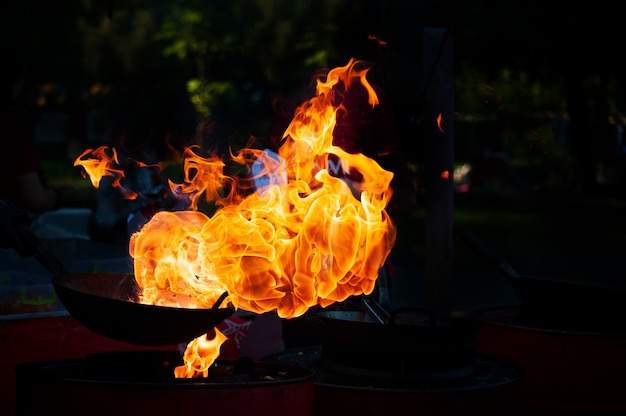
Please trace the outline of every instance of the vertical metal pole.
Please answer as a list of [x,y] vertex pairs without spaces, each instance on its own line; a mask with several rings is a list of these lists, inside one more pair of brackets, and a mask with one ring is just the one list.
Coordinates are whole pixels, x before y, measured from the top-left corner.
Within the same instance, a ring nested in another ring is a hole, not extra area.
[[454,158],[453,144],[454,130],[454,83],[453,38],[450,28],[424,27],[422,57],[425,90],[422,117],[424,140],[425,233],[425,293],[425,306],[433,312],[438,323],[447,321],[450,314],[450,301],[453,248],[452,238],[453,234],[453,180]]

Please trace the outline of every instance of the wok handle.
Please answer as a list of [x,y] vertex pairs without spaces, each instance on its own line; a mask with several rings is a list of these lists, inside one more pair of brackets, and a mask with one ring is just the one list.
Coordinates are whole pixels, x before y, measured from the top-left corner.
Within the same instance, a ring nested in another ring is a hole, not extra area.
[[68,278],[68,273],[65,267],[61,261],[49,247],[28,225],[19,223],[20,224],[15,224],[15,228],[19,235],[21,240],[28,248],[39,262],[43,266],[52,273],[54,278],[61,280]]
[[367,314],[374,318],[377,322],[381,324],[385,324],[389,322],[390,315],[387,311],[383,309],[381,305],[380,305],[374,300],[370,298],[362,297],[362,304],[364,307]]
[[503,258],[498,253],[475,234],[467,229],[463,235],[465,241],[488,261],[508,277],[512,279],[520,279],[521,275]]
[[223,292],[217,300],[212,307],[213,310],[219,309],[220,306],[227,297],[228,296],[228,292],[226,291],[224,292]]
[[66,276],[67,272],[63,264],[46,244],[30,227],[30,218],[27,211],[9,204],[3,200],[0,200],[0,246],[4,248],[14,248],[21,257],[29,257],[33,256],[47,269],[52,272],[57,279],[62,276]]
[[365,297],[362,298],[362,304],[364,307],[367,314],[372,317],[379,323],[385,325],[396,325],[398,317],[404,314],[417,312],[426,316],[431,327],[434,327],[436,323],[433,312],[427,309],[418,307],[407,307],[395,309],[390,313],[385,310],[380,304],[373,299]]

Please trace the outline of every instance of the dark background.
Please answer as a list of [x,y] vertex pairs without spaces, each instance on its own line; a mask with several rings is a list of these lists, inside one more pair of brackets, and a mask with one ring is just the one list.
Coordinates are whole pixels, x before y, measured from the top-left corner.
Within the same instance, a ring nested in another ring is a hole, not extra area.
[[[469,253],[456,232],[471,227],[507,253],[525,271],[571,276],[573,271],[595,280],[598,270],[615,281],[623,278],[623,270],[614,264],[626,248],[623,222],[625,150],[622,139],[625,86],[622,54],[623,22],[612,1],[576,5],[534,1],[360,1],[338,0],[294,1],[112,1],[11,1],[2,5],[2,44],[19,51],[26,64],[27,88],[23,104],[32,118],[50,183],[68,187],[65,203],[72,206],[94,206],[94,191],[72,162],[84,149],[119,143],[122,130],[133,145],[164,151],[163,131],[174,128],[177,146],[189,141],[199,125],[208,122],[214,127],[204,138],[204,147],[222,150],[245,143],[252,134],[262,142],[267,139],[275,99],[296,94],[319,69],[345,65],[351,57],[374,62],[370,78],[382,86],[392,99],[410,172],[419,197],[416,211],[399,219],[397,262],[421,257],[425,243],[421,237],[424,224],[424,143],[429,139],[423,129],[424,99],[431,75],[451,66],[454,72],[454,163],[455,167],[454,228],[455,261],[482,272],[492,269]],[[453,44],[454,55],[423,62],[424,28],[446,29],[446,41]],[[486,284],[497,286],[503,282],[494,276]],[[473,286],[467,279],[454,287]]]
[[[420,125],[427,74],[439,65],[455,65],[455,159],[458,164],[476,161],[475,187],[512,187],[522,190],[594,191],[597,185],[623,185],[624,155],[621,136],[624,89],[620,17],[606,0],[589,5],[560,5],[529,1],[294,1],[174,1],[10,2],[3,6],[2,43],[20,51],[26,63],[28,87],[25,104],[39,123],[39,143],[66,146],[69,162],[83,149],[115,139],[116,127],[131,125],[143,140],[161,140],[149,136],[169,122],[181,130],[181,140],[193,132],[199,120],[208,117],[218,123],[212,138],[215,148],[252,135],[265,139],[274,99],[281,94],[289,94],[306,84],[317,70],[344,65],[352,56],[376,63],[370,77],[384,87],[393,100],[410,163],[422,164]],[[423,27],[448,27],[455,58],[427,68],[421,60]],[[189,94],[196,98],[195,107],[189,103]],[[385,42],[380,46],[369,34]],[[190,83],[200,86],[190,93]],[[75,129],[66,134],[67,124]]]

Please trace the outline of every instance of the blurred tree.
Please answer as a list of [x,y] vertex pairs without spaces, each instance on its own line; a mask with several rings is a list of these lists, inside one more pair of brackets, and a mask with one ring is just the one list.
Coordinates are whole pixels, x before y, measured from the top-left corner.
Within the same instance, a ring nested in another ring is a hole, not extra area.
[[[536,117],[537,112],[559,114],[565,112],[569,120],[566,134],[567,150],[574,157],[573,169],[576,177],[569,189],[593,190],[596,183],[596,167],[603,157],[602,144],[610,133],[607,120],[610,115],[624,112],[624,62],[620,55],[621,15],[611,12],[614,3],[602,0],[593,4],[528,1],[480,1],[467,2],[462,34],[457,40],[457,60],[460,64],[458,85],[463,82],[464,88],[477,89],[477,84],[462,71],[471,66],[500,97],[501,111],[507,111],[508,119],[529,120]],[[476,99],[480,96],[464,93],[459,97]],[[524,96],[535,99],[514,102]],[[505,88],[505,83],[511,84],[508,92]],[[519,82],[522,75],[525,82]]]
[[[43,85],[51,82],[64,86],[68,101],[99,108],[102,126],[129,111],[139,111],[155,102],[166,108],[164,97],[178,96],[180,90],[189,95],[199,118],[211,114],[224,128],[215,135],[232,136],[264,135],[273,95],[287,93],[308,82],[316,70],[345,64],[352,57],[375,61],[377,65],[371,76],[388,91],[397,111],[404,139],[412,140],[416,133],[411,127],[419,113],[419,79],[427,69],[419,66],[419,28],[425,25],[453,25],[455,36],[456,107],[459,114],[480,113],[485,120],[495,117],[509,128],[509,148],[522,149],[539,134],[551,134],[544,126],[554,114],[565,114],[570,117],[567,150],[577,156],[578,183],[593,182],[594,166],[602,156],[611,132],[606,118],[623,114],[626,96],[620,45],[621,27],[619,13],[612,13],[613,4],[603,0],[592,5],[498,0],[422,0],[414,3],[398,0],[249,0],[244,2],[187,0],[135,0],[126,2],[82,0],[41,3],[28,0],[3,4],[1,41],[28,49],[31,59],[26,64],[31,78]],[[31,91],[33,108],[39,91]]]
[[[307,82],[315,71],[339,60],[344,65],[349,58],[339,47],[345,44],[339,39],[349,31],[339,29],[343,26],[342,19],[353,29],[351,19],[358,19],[364,12],[367,2],[358,3],[332,0],[310,1],[258,0],[234,3],[225,1],[209,2],[190,0],[179,0],[171,2],[155,39],[167,42],[163,52],[167,56],[174,56],[182,61],[193,64],[196,73],[187,81],[187,88],[198,114],[215,118],[236,118],[227,123],[242,125],[250,114],[256,114],[266,118],[270,116],[267,111],[272,92],[293,90]],[[358,31],[364,39],[367,34]]]

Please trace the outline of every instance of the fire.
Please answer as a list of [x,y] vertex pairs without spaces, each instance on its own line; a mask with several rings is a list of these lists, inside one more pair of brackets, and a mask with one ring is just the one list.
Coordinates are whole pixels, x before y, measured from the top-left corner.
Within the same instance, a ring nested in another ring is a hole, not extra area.
[[379,46],[383,46],[388,44],[388,42],[383,40],[378,36],[373,34],[369,34],[371,35],[368,35],[368,39],[373,40],[375,40]]
[[195,378],[199,376],[204,377],[208,377],[208,369],[211,365],[219,356],[220,347],[228,338],[218,330],[214,328],[211,332],[193,340],[188,344],[183,355],[184,365],[175,368],[174,372],[175,378]]
[[89,177],[93,186],[97,189],[103,176],[109,176],[113,178],[112,186],[120,189],[126,199],[134,199],[138,197],[137,193],[128,189],[123,187],[122,181],[125,177],[124,171],[120,164],[118,154],[115,148],[110,149],[104,145],[96,149],[86,149],[75,161],[73,166],[82,166],[84,174]]
[[[200,157],[189,148],[185,164],[185,183],[171,186],[176,193],[193,194],[192,209],[201,193],[223,205],[211,218],[198,211],[160,212],[131,238],[129,250],[134,260],[135,277],[143,290],[142,303],[189,307],[211,307],[222,292],[227,291],[235,308],[260,313],[275,310],[281,318],[299,317],[315,304],[324,307],[352,296],[372,293],[378,273],[395,241],[395,229],[384,209],[392,193],[389,187],[393,174],[384,170],[373,160],[361,154],[349,154],[332,143],[336,112],[341,109],[333,87],[340,81],[347,85],[358,80],[369,90],[370,105],[376,105],[377,99],[365,77],[367,69],[357,69],[358,62],[352,60],[347,66],[331,70],[324,81],[318,80],[316,96],[299,107],[284,136],[286,140],[275,158],[251,149],[244,149],[232,157],[241,163],[255,160],[263,166],[262,173],[273,177],[255,192],[240,198],[232,196],[237,180],[223,176],[223,163],[213,159]],[[225,181],[229,181],[230,193],[222,198],[219,192]]]
[[[110,155],[108,153],[108,147],[102,146],[99,148],[94,150],[90,149],[85,150],[74,162],[74,166],[82,166],[92,183],[95,188],[99,187],[100,181],[103,176],[111,176],[115,178],[114,182],[114,186],[120,186],[121,179],[124,177],[124,173],[122,169],[117,169],[111,166],[119,165],[119,161],[117,151],[113,148]],[[93,156],[94,158],[83,159],[89,156]]]
[[[172,194],[188,201],[189,210],[157,213],[141,230],[131,236],[129,251],[134,260],[134,275],[143,292],[141,303],[192,308],[212,307],[220,295],[227,291],[229,300],[235,308],[258,313],[276,311],[279,316],[287,319],[300,316],[313,306],[325,307],[354,295],[371,294],[380,270],[395,243],[396,229],[385,209],[392,193],[390,186],[393,174],[362,153],[349,153],[332,143],[337,111],[346,111],[342,104],[343,95],[353,82],[359,82],[367,89],[370,106],[378,105],[377,96],[365,77],[369,69],[362,66],[362,62],[351,59],[348,65],[331,70],[324,79],[318,78],[315,97],[300,105],[284,134],[284,142],[277,153],[246,148],[231,155],[232,160],[245,166],[250,174],[247,181],[225,175],[223,162],[214,156],[204,157],[193,147],[186,149],[183,184],[169,183]],[[203,196],[220,207],[211,217],[197,210],[199,197]],[[185,357],[194,363],[191,354],[205,354],[206,347],[198,348],[196,340],[188,345]],[[116,172],[100,168],[97,173],[110,174]],[[253,193],[249,187],[250,179],[257,185]],[[81,161],[86,170],[95,166]]]

